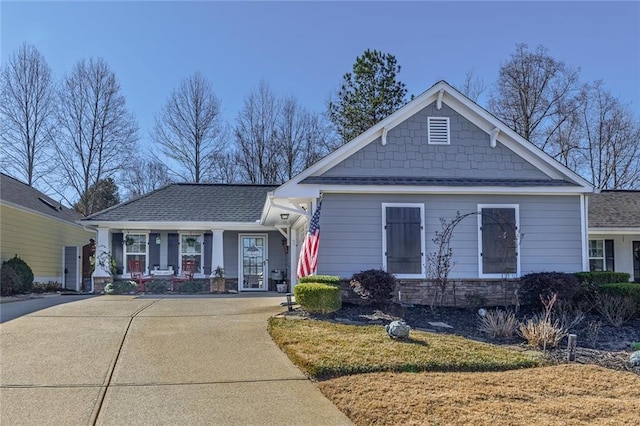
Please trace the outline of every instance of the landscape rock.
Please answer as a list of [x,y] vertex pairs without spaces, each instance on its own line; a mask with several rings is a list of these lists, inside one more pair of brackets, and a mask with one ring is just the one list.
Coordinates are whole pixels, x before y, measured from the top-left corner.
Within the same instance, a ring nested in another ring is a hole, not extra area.
[[394,339],[405,339],[409,337],[409,333],[411,328],[403,321],[397,321],[392,321],[392,322],[385,326],[385,329],[390,337]]
[[630,356],[629,360],[632,366],[640,366],[640,351],[634,351]]

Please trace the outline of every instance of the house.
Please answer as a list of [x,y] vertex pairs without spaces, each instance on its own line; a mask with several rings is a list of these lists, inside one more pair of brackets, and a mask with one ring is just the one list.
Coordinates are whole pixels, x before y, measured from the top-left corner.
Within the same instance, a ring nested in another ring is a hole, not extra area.
[[34,274],[34,282],[54,282],[61,283],[65,289],[81,290],[83,265],[82,248],[90,243],[90,239],[95,238],[95,232],[87,230],[75,222],[82,217],[79,213],[62,205],[47,195],[8,175],[0,173],[0,260],[5,261],[17,255],[30,266]]
[[[469,297],[494,298],[497,304],[512,296],[514,279],[529,272],[548,271],[574,272],[588,269],[587,232],[587,197],[595,190],[586,180],[569,170],[442,80],[377,124],[287,182],[278,187],[226,185],[174,185],[150,194],[148,205],[143,198],[111,209],[81,221],[98,230],[98,244],[118,254],[123,236],[132,235],[138,251],[128,254],[145,258],[149,266],[179,265],[175,252],[184,253],[187,236],[194,234],[204,244],[202,277],[211,273],[207,262],[211,252],[211,266],[223,265],[228,276],[239,279],[238,290],[251,290],[253,286],[243,283],[254,259],[248,250],[259,243],[270,250],[257,258],[270,268],[287,270],[287,280],[295,285],[297,260],[311,216],[322,199],[320,222],[321,234],[317,273],[337,275],[347,279],[355,272],[379,267],[395,274],[401,280],[397,297],[402,302],[426,304],[434,297],[435,288],[429,272],[428,260],[437,247],[433,240],[443,224],[458,215],[469,215],[456,226],[450,244],[454,265],[450,274],[452,285],[446,292],[445,303],[457,304]],[[145,247],[158,239],[157,255]],[[272,247],[282,245],[285,249],[276,256]],[[188,197],[186,191],[202,191]],[[266,283],[257,287],[266,291]]]
[[428,258],[436,250],[435,233],[442,230],[441,222],[453,219],[458,214],[471,214],[456,226],[450,244],[454,265],[449,277],[453,280],[444,297],[445,304],[459,304],[469,298],[481,298],[499,304],[514,294],[513,279],[530,272],[549,271],[575,272],[588,269],[587,234],[587,197],[595,190],[586,180],[559,163],[445,82],[441,81],[374,126],[270,193],[262,217],[262,224],[275,224],[282,212],[292,213],[291,244],[297,252],[307,221],[295,219],[313,210],[322,196],[321,227],[318,272],[348,278],[355,272],[371,268],[383,268],[401,279],[397,298],[402,302],[428,304],[438,289],[429,277]]
[[594,271],[603,270],[630,273],[630,279],[640,283],[640,191],[604,190],[589,197],[589,239],[588,246],[590,270]]
[[[268,193],[277,187],[272,185],[239,185],[174,183],[133,200],[125,202],[84,218],[79,222],[97,231],[97,253],[108,253],[116,262],[116,277],[130,278],[130,261],[140,260],[146,274],[160,279],[181,275],[185,260],[195,260],[195,279],[214,277],[216,268],[221,267],[224,271],[227,288],[242,291],[266,291],[274,288],[276,282],[285,278],[278,276],[272,281],[270,270],[282,275],[287,266],[286,238],[278,228],[278,223],[271,226],[260,224],[260,216]],[[109,280],[109,272],[97,266],[94,278],[95,291],[100,291]]]

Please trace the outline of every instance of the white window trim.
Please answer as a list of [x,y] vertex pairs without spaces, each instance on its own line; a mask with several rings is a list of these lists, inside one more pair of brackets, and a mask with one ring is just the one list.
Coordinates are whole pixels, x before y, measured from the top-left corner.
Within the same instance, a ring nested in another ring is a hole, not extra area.
[[386,224],[386,207],[406,207],[419,208],[420,210],[421,226],[421,274],[393,274],[398,278],[402,279],[421,278],[426,278],[425,245],[425,208],[424,203],[382,203],[382,221],[381,225],[382,239],[382,260],[383,270],[387,271],[387,258],[386,254],[387,249]]
[[[127,256],[132,253],[127,253],[126,239],[127,235],[144,235],[146,243],[145,246],[145,264],[143,270],[143,275],[147,275],[148,270],[149,256],[149,232],[128,232],[123,234],[123,276],[127,276],[131,274],[128,270],[128,261]],[[137,254],[142,254],[140,253],[134,253]]]
[[[605,239],[593,238],[589,238],[588,241],[587,248],[588,258],[589,262],[587,270],[590,270],[591,262],[592,259],[597,260],[602,260],[602,271],[607,271],[607,266],[606,262],[607,258],[606,253],[606,248]],[[602,257],[594,257],[590,256],[589,249],[589,242],[591,241],[600,241],[602,244]]]
[[178,247],[179,263],[177,266],[178,270],[178,275],[182,275],[182,257],[184,254],[182,251],[182,236],[200,237],[201,241],[201,253],[199,254],[201,258],[200,267],[201,270],[195,272],[194,277],[203,277],[204,275],[205,247],[204,249],[205,243],[204,234],[195,234],[192,232],[186,232],[182,233],[179,233]]
[[[478,235],[478,268],[479,278],[516,278],[521,276],[521,250],[520,231],[519,208],[519,204],[478,204],[477,208],[478,215],[477,225]],[[510,208],[515,209],[516,232],[515,233],[518,242],[516,246],[516,274],[487,274],[483,273],[482,240],[482,208]]]
[[[427,119],[427,127],[428,145],[450,145],[450,121],[449,117],[436,117],[429,116]],[[446,120],[446,142],[437,142],[431,140],[431,120]]]

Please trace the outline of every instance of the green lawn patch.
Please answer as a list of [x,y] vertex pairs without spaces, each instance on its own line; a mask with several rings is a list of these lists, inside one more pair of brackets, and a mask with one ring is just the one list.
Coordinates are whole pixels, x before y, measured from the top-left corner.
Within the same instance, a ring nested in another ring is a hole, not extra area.
[[292,320],[284,318],[270,318],[268,325],[269,331],[273,339],[295,364],[311,377],[322,379],[352,374],[376,372],[412,372],[429,371],[448,372],[502,371],[540,366],[544,364],[543,359],[536,354],[522,352],[471,340],[458,336],[431,333],[412,330],[409,340],[391,340],[382,326],[366,326],[346,325],[314,320]]

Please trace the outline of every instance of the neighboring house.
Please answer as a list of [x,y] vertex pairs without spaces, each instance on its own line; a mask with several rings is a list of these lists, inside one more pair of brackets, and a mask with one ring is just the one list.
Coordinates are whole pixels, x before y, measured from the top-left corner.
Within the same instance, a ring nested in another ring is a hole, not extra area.
[[17,255],[30,266],[34,274],[34,281],[46,283],[51,281],[61,283],[64,288],[78,290],[82,289],[82,247],[89,244],[91,238],[95,238],[95,232],[86,230],[75,222],[82,217],[79,213],[62,205],[57,201],[11,176],[0,173],[0,242],[1,260],[5,261]]
[[[197,262],[194,278],[206,278],[214,276],[217,267],[223,268],[228,287],[242,291],[266,291],[274,288],[275,280],[271,280],[270,270],[284,271],[287,266],[286,239],[276,226],[265,226],[260,223],[260,216],[268,192],[276,188],[272,185],[176,184],[169,185],[133,200],[125,202],[87,217],[79,222],[97,230],[97,253],[108,252],[115,260],[118,278],[130,278],[129,264],[131,260],[141,260],[145,274],[165,278],[182,273],[184,260],[193,259]],[[108,272],[98,266],[94,274],[96,291],[100,291],[109,279]]]
[[[281,186],[203,185],[173,185],[89,217],[81,222],[98,230],[98,246],[108,247],[126,269],[123,253],[144,258],[148,268],[179,265],[188,235],[195,235],[202,258],[201,277],[210,276],[212,267],[223,265],[228,277],[239,278],[238,290],[267,289],[264,283],[258,289],[244,283],[254,260],[247,250],[259,243],[269,247],[269,254],[258,252],[258,259],[271,269],[287,269],[289,281],[295,285],[297,260],[310,218],[322,198],[318,273],[350,278],[353,273],[372,268],[383,268],[400,278],[399,297],[400,301],[425,304],[434,299],[434,286],[427,266],[429,254],[435,252],[434,234],[442,229],[441,221],[453,219],[457,213],[472,214],[457,225],[451,243],[454,265],[450,275],[453,281],[444,302],[458,304],[467,297],[480,296],[496,303],[514,296],[514,279],[529,272],[548,271],[576,272],[590,268],[587,247],[587,196],[595,191],[588,182],[541,151],[482,108],[442,80],[385,119]],[[126,234],[134,237],[133,252],[121,243]],[[286,257],[281,244],[289,247]]]
[[589,260],[590,270],[594,271],[603,270],[629,273],[632,281],[640,282],[640,191],[604,190],[589,197]]

